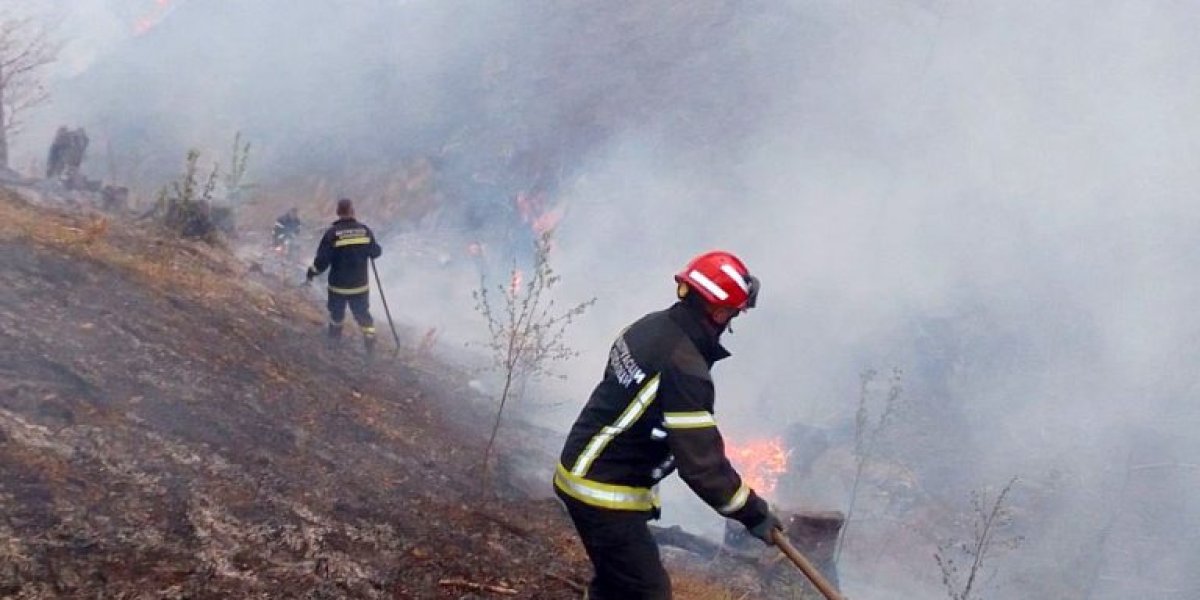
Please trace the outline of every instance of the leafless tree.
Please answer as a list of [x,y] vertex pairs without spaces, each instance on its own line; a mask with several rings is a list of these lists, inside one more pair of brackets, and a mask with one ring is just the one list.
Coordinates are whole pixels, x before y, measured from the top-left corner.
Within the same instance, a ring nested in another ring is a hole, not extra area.
[[52,39],[50,28],[46,22],[31,15],[22,14],[16,7],[18,3],[7,0],[0,0],[0,168],[9,168],[9,145],[12,137],[20,131],[22,115],[27,111],[47,101],[49,96],[43,75],[44,68],[56,60],[61,46]]
[[498,286],[494,291],[499,294],[502,302],[496,303],[490,294],[488,282],[482,276],[480,286],[474,293],[477,311],[486,319],[489,337],[483,345],[490,351],[492,362],[491,367],[500,373],[504,380],[496,416],[484,455],[483,470],[485,488],[490,482],[490,463],[505,407],[510,400],[520,395],[528,379],[555,375],[552,371],[553,363],[567,360],[579,354],[564,342],[566,329],[595,303],[595,297],[563,310],[553,297],[553,289],[559,281],[559,276],[551,267],[549,258],[552,245],[552,233],[546,231],[535,242],[535,259],[531,277],[526,280],[521,271],[514,266],[510,274],[509,284]]
[[873,369],[868,369],[860,374],[860,392],[858,408],[855,418],[855,452],[856,468],[845,518],[845,524],[839,533],[835,548],[833,563],[837,563],[845,546],[847,533],[852,522],[861,485],[867,465],[873,458],[882,433],[886,430],[896,413],[903,389],[902,382],[902,371],[898,368],[893,368],[887,391],[878,415],[873,417],[870,408],[872,394],[870,389],[878,373]]
[[993,501],[985,490],[972,493],[972,516],[970,526],[970,538],[951,540],[939,544],[934,558],[941,572],[943,584],[950,600],[974,600],[980,597],[979,586],[981,576],[985,574],[985,560],[992,558],[997,551],[1015,548],[1025,541],[1023,536],[1009,536],[1005,533],[1012,526],[1013,513],[1005,503],[1007,497],[1019,480],[1015,477],[1008,481]]

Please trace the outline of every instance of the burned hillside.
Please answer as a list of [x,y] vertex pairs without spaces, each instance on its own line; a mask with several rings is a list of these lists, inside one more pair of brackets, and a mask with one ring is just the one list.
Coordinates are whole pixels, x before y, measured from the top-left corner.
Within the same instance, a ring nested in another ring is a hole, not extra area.
[[70,597],[383,597],[394,598],[473,597],[472,584],[508,589],[528,598],[569,598],[572,581],[582,578],[580,558],[552,503],[517,497],[480,502],[475,473],[481,446],[465,415],[446,418],[457,405],[454,379],[404,353],[386,368],[374,368],[317,347],[321,314],[299,291],[253,273],[218,248],[171,239],[98,216],[67,215],[26,204],[5,192],[0,203],[0,255],[5,264],[0,302],[0,514],[0,596],[19,598]]
[[[483,489],[479,471],[492,404],[472,389],[467,374],[430,356],[419,332],[405,331],[403,347],[393,359],[390,347],[370,362],[350,348],[328,349],[320,339],[325,319],[309,288],[285,281],[233,256],[223,244],[181,239],[160,225],[87,210],[48,207],[53,195],[27,193],[38,205],[0,188],[0,281],[0,515],[0,596],[15,598],[121,597],[126,598],[576,598],[589,573],[582,549],[543,476],[553,463],[543,438],[555,435],[520,421],[506,426],[519,430],[501,437],[493,486]],[[780,562],[762,563],[761,548],[734,553],[674,528],[660,532],[682,598],[766,598],[758,568],[780,573]],[[713,585],[687,571],[724,577],[724,585]],[[789,590],[799,582],[793,576],[778,583]]]

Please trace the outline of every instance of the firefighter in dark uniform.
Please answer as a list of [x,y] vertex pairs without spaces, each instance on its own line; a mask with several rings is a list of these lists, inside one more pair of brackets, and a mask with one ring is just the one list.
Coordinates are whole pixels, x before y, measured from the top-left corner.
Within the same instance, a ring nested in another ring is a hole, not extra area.
[[328,268],[328,308],[330,319],[328,326],[328,336],[330,343],[335,345],[340,341],[347,304],[362,332],[368,354],[373,353],[375,342],[375,328],[369,309],[369,280],[370,260],[381,256],[381,249],[371,229],[355,219],[352,202],[348,199],[339,199],[336,210],[338,218],[325,232],[320,242],[313,264],[308,268],[306,276],[309,282]]
[[686,484],[720,514],[740,522],[762,541],[772,545],[771,531],[782,526],[766,502],[744,483],[725,455],[723,442],[714,418],[714,389],[710,371],[714,363],[730,355],[718,341],[732,318],[755,305],[759,284],[738,257],[719,251],[696,256],[676,277],[678,302],[668,309],[647,315],[626,328],[613,343],[602,381],[595,388],[568,435],[554,478],[555,491],[567,508],[596,572],[586,596],[592,600],[655,600],[671,598],[671,586],[647,521],[658,518],[660,507],[654,486],[677,469]]
[[292,241],[299,233],[303,225],[298,215],[298,209],[294,207],[276,219],[273,228],[273,238],[275,246],[281,246]]

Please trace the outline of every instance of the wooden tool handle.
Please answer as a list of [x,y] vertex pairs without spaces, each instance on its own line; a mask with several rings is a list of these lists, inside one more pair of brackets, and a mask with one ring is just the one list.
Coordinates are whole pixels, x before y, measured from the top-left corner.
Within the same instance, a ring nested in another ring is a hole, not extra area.
[[803,573],[807,578],[827,600],[845,600],[838,590],[830,583],[808,559],[795,548],[779,529],[774,529],[771,534],[773,540],[777,546]]

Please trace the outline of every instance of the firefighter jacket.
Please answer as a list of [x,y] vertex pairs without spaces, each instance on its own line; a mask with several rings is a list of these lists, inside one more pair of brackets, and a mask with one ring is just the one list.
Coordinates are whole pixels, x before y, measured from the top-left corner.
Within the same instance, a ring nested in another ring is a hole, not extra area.
[[311,271],[315,277],[329,267],[328,289],[331,293],[351,295],[369,292],[369,260],[381,256],[381,249],[369,227],[349,217],[336,220],[326,231],[321,239]]
[[647,315],[624,330],[612,346],[602,381],[597,385],[569,434],[553,479],[558,492],[576,501],[602,509],[644,511],[658,515],[657,483],[677,469],[688,486],[718,512],[754,528],[768,515],[767,504],[746,485],[725,456],[724,444],[714,419],[714,389],[710,371],[714,362],[730,355],[707,329],[696,309],[681,301],[668,309]]
[[284,213],[274,222],[273,233],[277,240],[287,236],[294,236],[299,232],[302,226],[302,221],[291,213]]

